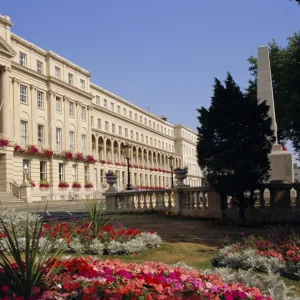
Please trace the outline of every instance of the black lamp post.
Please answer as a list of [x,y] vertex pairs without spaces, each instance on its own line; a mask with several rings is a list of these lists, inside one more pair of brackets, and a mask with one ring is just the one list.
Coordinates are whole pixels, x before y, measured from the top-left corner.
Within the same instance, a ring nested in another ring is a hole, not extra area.
[[126,191],[127,190],[132,190],[132,187],[130,181],[130,167],[129,162],[131,158],[131,150],[132,146],[131,145],[127,143],[125,146],[125,151],[127,163],[128,180]]
[[173,164],[174,158],[175,157],[171,156],[167,159],[169,159],[169,164],[171,171],[171,188],[174,188],[173,177]]

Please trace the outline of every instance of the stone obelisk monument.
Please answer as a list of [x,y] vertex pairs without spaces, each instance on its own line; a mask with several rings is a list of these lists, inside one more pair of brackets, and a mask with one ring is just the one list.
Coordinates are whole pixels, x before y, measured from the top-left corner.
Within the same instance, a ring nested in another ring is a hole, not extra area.
[[269,114],[272,119],[272,127],[276,139],[272,147],[272,150],[269,156],[271,170],[270,171],[270,182],[284,182],[289,183],[294,182],[293,165],[292,158],[292,154],[287,151],[283,151],[281,146],[282,145],[278,144],[277,127],[273,91],[271,71],[269,55],[268,46],[263,46],[258,48],[258,64],[257,87],[257,96],[259,101],[265,101],[269,107]]

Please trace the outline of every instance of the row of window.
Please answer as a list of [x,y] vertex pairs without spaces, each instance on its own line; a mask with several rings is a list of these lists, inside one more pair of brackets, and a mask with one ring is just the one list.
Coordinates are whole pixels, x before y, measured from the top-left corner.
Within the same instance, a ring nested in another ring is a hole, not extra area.
[[[27,56],[25,53],[21,52],[19,52],[19,62],[22,66],[27,67]],[[44,63],[36,59],[36,71],[41,74],[43,74],[43,68],[44,70],[43,64]],[[60,80],[61,80],[61,68],[55,66],[55,77]],[[72,73],[68,73],[68,82],[69,84],[74,86],[74,76]],[[86,90],[86,85],[85,80],[81,79],[80,80],[80,89],[84,91]]]
[[[168,129],[165,127],[161,126],[153,121],[149,120],[147,120],[147,118],[140,115],[139,118],[139,122],[144,125],[149,127],[155,129],[160,132],[170,136],[174,136],[174,134],[173,130]],[[121,106],[117,104],[116,111],[119,114],[123,113],[123,116],[128,117],[130,118],[128,119],[133,119],[133,116],[136,122],[138,122],[138,114],[136,113],[133,115],[132,111],[128,111],[128,116],[127,113],[127,109],[124,107],[122,112],[121,111]],[[108,103],[107,99],[103,99],[103,107],[107,109],[109,109],[113,112],[115,112],[115,107],[114,102],[110,102],[110,106],[108,108]],[[100,106],[100,96],[96,95],[96,104]]]
[[192,148],[190,148],[186,146],[184,146],[184,154],[191,156],[195,156],[196,154],[196,150]]
[[[167,151],[174,152],[174,146],[170,144],[168,144],[162,141],[154,139],[151,137],[145,136],[145,141],[144,138],[144,134],[139,134],[141,133],[136,132],[134,136],[134,130],[130,130],[130,137],[128,128],[124,128],[124,134],[125,138],[129,138],[136,141],[144,143],[144,142],[148,145],[156,147]],[[102,130],[102,120],[98,118],[97,121],[97,128],[98,130]],[[104,129],[106,132],[110,132],[110,128],[109,123],[108,121],[105,121],[105,125]],[[117,134],[116,129],[116,125],[112,123],[111,126],[111,133],[113,134]],[[123,136],[123,130],[122,126],[118,126],[118,134],[119,136]],[[94,119],[95,118],[91,117],[91,124],[92,128],[95,128]]]
[[196,142],[196,137],[194,135],[190,134],[185,131],[183,131],[183,137],[190,140],[194,142]]
[[[29,130],[28,121],[22,120],[20,122],[20,143],[21,147],[25,147],[28,146],[29,134]],[[45,145],[45,126],[40,124],[37,125],[38,145],[42,149]],[[56,152],[59,153],[62,151],[62,128],[61,128],[56,127]],[[69,131],[69,148],[72,153],[74,153],[76,148],[75,137],[75,132],[71,131]],[[87,136],[83,134],[81,134],[81,151],[85,156],[87,153]]]
[[[40,180],[47,180],[47,161],[40,161]],[[59,163],[58,167],[59,181],[65,181],[65,164],[63,163]],[[72,178],[73,182],[78,181],[78,169],[77,165],[73,164],[72,167]],[[28,173],[27,178],[31,178],[31,164],[30,160],[24,159],[23,162],[23,169],[25,165],[28,167]],[[84,166],[84,178],[85,182],[89,182],[89,171],[88,166]],[[25,180],[25,175],[23,175],[23,180]]]

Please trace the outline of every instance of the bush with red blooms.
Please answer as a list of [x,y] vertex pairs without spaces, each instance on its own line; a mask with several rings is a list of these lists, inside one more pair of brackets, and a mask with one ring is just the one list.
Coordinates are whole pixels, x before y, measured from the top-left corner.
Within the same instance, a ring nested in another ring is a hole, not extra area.
[[[271,296],[264,296],[262,292],[257,288],[253,287],[248,287],[244,284],[240,283],[225,283],[219,275],[205,275],[201,271],[189,270],[179,267],[168,266],[160,262],[146,262],[142,264],[132,263],[125,263],[119,260],[106,260],[104,261],[96,260],[90,257],[78,257],[80,258],[63,259],[54,261],[50,268],[53,268],[53,276],[44,279],[44,286],[34,288],[32,299],[42,299],[46,300],[55,299],[102,299],[106,300],[113,299],[117,300],[126,299],[135,299],[156,300],[161,299],[176,300],[185,299],[198,300],[202,299],[229,300],[272,300]],[[2,285],[0,289],[0,295],[1,299],[25,299],[19,295],[13,295],[7,285]]]

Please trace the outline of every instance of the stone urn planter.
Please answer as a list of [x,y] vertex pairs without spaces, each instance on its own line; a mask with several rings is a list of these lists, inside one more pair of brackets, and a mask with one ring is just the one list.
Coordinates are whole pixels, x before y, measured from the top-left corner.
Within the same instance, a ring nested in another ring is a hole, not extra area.
[[183,181],[187,178],[188,170],[187,168],[178,168],[174,169],[174,171],[175,177],[177,181],[177,186],[187,186]]
[[108,190],[105,192],[115,192],[117,191],[115,187],[114,186],[117,182],[118,177],[115,173],[111,172],[107,172],[109,173],[106,173],[106,182],[109,186]]

